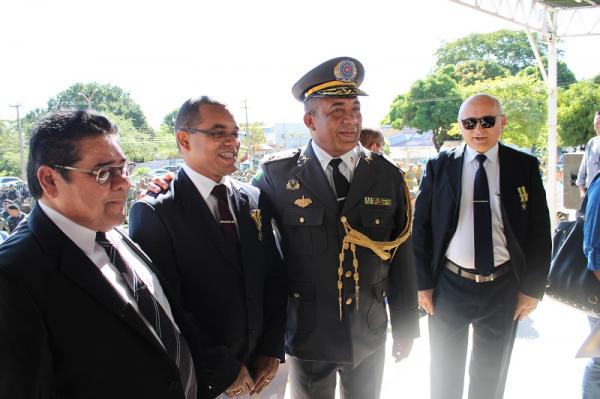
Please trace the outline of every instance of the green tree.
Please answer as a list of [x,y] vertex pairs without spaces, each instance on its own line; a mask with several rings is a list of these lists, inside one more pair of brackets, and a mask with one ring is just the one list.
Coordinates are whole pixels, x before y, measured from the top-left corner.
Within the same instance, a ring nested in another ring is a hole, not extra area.
[[596,110],[600,110],[600,83],[589,80],[577,82],[566,89],[560,89],[558,97],[558,126],[559,144],[566,146],[575,146],[585,144],[590,138],[595,136],[595,132],[593,128],[593,121]]
[[177,108],[167,114],[163,119],[161,126],[161,128],[164,126],[172,132],[174,131],[175,127],[175,123],[177,114],[179,110],[178,108]]
[[66,107],[72,107],[80,109],[89,107],[103,113],[109,113],[113,115],[122,117],[130,121],[133,126],[149,134],[153,134],[152,130],[147,123],[146,118],[140,107],[131,97],[129,92],[126,92],[118,86],[107,84],[102,85],[95,82],[87,83],[76,83],[59,93],[48,101],[48,110],[51,111]]
[[409,92],[398,96],[392,104],[389,112],[383,122],[385,124],[391,124],[393,128],[401,129],[407,126],[415,128],[421,133],[429,130],[433,132],[433,144],[438,152],[446,139],[450,138],[449,132],[456,118],[461,101],[461,94],[455,80],[448,74],[446,69],[442,69],[437,72],[429,75],[425,79],[416,81],[411,87]]
[[[463,88],[462,92],[465,98],[477,93],[486,93],[497,97],[502,105],[503,110],[507,117],[507,124],[501,140],[521,147],[534,148],[543,148],[546,144],[547,131],[546,127],[547,107],[547,96],[545,87],[542,82],[531,76],[511,76],[506,78],[485,81]],[[459,130],[456,125],[455,131]]]
[[[455,65],[465,61],[490,61],[496,63],[502,67],[508,69],[513,75],[527,66],[535,64],[535,57],[530,45],[526,34],[522,31],[502,30],[489,33],[476,33],[451,42],[444,43],[436,52],[437,62],[438,67],[446,65]],[[542,55],[546,55],[546,47],[539,38],[535,38],[536,45]]]
[[19,139],[16,125],[16,121],[0,121],[0,175],[5,176],[11,175],[14,176],[20,176],[21,173]]
[[[565,62],[558,60],[557,63],[557,82],[558,86],[567,87],[577,81],[574,73],[570,70]],[[518,75],[524,75],[535,76],[538,80],[542,80],[541,72],[537,64],[528,66],[518,73]],[[543,63],[547,71],[547,58],[543,56]]]
[[487,60],[468,60],[457,63],[451,74],[460,86],[469,86],[481,81],[487,80],[499,77],[506,77],[510,75],[510,71],[508,69],[501,66],[495,62]]

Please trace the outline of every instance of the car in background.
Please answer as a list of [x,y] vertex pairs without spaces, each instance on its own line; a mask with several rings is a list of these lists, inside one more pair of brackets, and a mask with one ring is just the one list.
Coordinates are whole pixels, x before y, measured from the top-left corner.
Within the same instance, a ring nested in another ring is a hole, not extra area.
[[164,168],[157,168],[155,169],[151,169],[151,173],[152,177],[163,176],[168,173],[170,172],[170,171]]
[[13,185],[16,187],[20,187],[24,183],[23,180],[17,177],[11,176],[1,176],[0,179],[0,188],[7,188],[11,185]]

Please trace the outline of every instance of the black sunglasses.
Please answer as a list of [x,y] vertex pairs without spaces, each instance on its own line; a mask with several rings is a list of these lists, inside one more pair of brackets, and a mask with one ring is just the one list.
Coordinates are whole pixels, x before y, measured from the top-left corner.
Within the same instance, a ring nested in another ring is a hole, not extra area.
[[478,122],[481,127],[486,129],[494,127],[498,116],[491,116],[487,115],[489,116],[485,116],[478,118],[466,118],[461,120],[463,127],[467,130],[474,130]]

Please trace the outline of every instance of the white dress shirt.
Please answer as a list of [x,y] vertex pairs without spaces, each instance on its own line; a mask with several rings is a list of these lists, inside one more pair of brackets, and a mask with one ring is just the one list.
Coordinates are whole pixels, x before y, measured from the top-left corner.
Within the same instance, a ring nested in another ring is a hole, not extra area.
[[[122,275],[111,262],[104,248],[95,241],[96,232],[80,225],[72,221],[40,200],[38,204],[51,221],[98,267],[104,277],[124,301],[130,304],[138,313],[142,319],[158,340],[162,344],[156,332],[139,311],[139,307]],[[176,327],[178,328],[174,320],[169,303],[156,276],[149,268],[123,240],[122,236],[113,229],[105,233],[107,238],[118,250],[120,254],[124,259],[127,266],[133,268],[135,272],[144,283]]]
[[[339,157],[342,161],[338,167],[340,171],[349,182],[351,182],[355,170],[360,158],[360,147],[356,146],[351,150]],[[311,142],[313,150],[320,164],[324,171],[330,186],[335,194],[335,186],[333,178],[333,167],[328,163],[334,158],[318,146],[313,139]]]
[[[450,242],[446,255],[449,260],[462,267],[474,270],[474,214],[473,210],[474,180],[478,167],[478,161],[474,158],[479,154],[467,145],[465,145],[462,175],[462,186],[460,202],[459,218],[456,231]],[[504,233],[500,205],[500,168],[498,154],[498,144],[485,153],[487,158],[483,165],[486,171],[489,189],[492,220],[492,230],[494,261],[494,265],[497,266],[509,260],[510,256],[507,249],[506,237]]]
[[224,184],[227,189],[227,197],[229,209],[235,223],[237,230],[237,221],[233,207],[231,196],[232,196],[233,190],[231,181],[228,176],[223,176],[220,182],[218,183],[211,179],[193,170],[186,163],[182,167],[206,203],[218,224],[220,221],[218,206],[218,201],[216,197],[211,194],[214,187],[219,184]]

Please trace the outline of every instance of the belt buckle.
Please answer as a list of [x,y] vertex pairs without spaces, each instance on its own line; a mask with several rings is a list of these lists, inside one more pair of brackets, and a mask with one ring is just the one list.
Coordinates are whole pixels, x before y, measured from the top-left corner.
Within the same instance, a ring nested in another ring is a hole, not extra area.
[[475,281],[478,283],[494,281],[495,277],[494,273],[491,274],[486,276],[478,275],[480,274],[475,274]]

